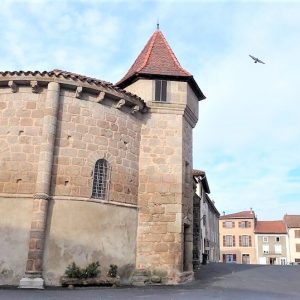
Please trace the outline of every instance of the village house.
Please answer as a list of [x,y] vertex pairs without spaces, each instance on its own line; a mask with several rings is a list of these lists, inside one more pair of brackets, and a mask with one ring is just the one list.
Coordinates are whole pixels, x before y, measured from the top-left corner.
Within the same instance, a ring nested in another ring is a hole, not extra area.
[[[22,288],[41,288],[45,285],[60,285],[60,278],[70,263],[76,262],[80,267],[99,260],[104,274],[111,263],[118,265],[122,282],[129,283],[132,277],[142,285],[153,272],[159,270],[165,283],[180,283],[193,277],[193,181],[192,132],[198,120],[198,102],[205,98],[193,76],[182,68],[159,28],[153,34],[127,73],[116,85],[100,80],[60,70],[46,71],[10,71],[0,72],[0,207],[1,214],[0,223],[0,285],[18,285]],[[247,219],[252,225],[254,218]]]
[[277,221],[257,221],[255,229],[255,238],[257,261],[258,264],[285,265],[288,263],[288,243],[287,232],[285,224],[282,220]]
[[224,215],[221,216],[219,221],[220,239],[220,255],[221,261],[225,263],[254,264],[256,263],[256,252],[254,235],[254,231],[256,220],[255,214],[252,209],[249,211],[244,211],[236,213]]
[[300,264],[300,215],[290,215],[286,214],[284,217],[284,221],[286,225],[288,236],[289,251],[290,263],[295,264]]
[[[198,201],[199,208],[194,209],[194,226],[200,229],[198,234],[195,228],[194,231],[194,239],[199,239],[197,242],[201,245],[197,248],[200,252],[198,256],[199,256],[199,263],[214,262],[218,262],[220,258],[219,233],[219,218],[220,214],[215,206],[215,204],[210,198],[208,194],[210,194],[210,189],[208,184],[207,177],[205,172],[201,170],[193,170],[194,179],[196,184],[196,190],[195,197]],[[194,257],[196,260],[195,254],[194,253]],[[198,225],[196,221],[196,220],[198,220]]]

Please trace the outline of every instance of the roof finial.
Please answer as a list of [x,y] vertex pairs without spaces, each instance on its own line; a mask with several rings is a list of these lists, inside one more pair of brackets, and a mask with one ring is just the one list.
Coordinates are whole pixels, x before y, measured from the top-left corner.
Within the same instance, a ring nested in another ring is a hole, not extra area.
[[159,17],[157,20],[157,30],[159,30]]

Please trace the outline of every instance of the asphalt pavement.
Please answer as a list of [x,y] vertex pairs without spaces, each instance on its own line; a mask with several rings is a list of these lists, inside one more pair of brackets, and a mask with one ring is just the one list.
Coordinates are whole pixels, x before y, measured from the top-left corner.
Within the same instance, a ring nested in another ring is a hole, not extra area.
[[201,267],[195,274],[195,280],[185,285],[171,286],[124,287],[116,288],[97,288],[93,287],[77,288],[72,290],[65,288],[47,288],[44,290],[23,290],[12,288],[4,288],[0,289],[0,300],[13,300],[17,299],[28,300],[35,300],[39,299],[52,300],[56,299],[67,300],[80,300],[91,299],[104,300],[108,299],[127,300],[137,299],[146,300],[156,300],[203,299],[236,299],[243,300],[258,299],[271,300],[276,299],[287,300],[291,299],[300,300],[300,266],[239,265],[231,264],[221,264],[211,263]]

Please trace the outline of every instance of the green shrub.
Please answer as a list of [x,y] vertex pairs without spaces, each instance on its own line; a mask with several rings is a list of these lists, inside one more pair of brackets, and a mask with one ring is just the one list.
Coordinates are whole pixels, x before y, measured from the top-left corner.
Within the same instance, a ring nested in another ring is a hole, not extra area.
[[100,270],[98,269],[100,266],[99,262],[98,261],[90,264],[85,268],[81,268],[74,263],[76,262],[74,262],[68,266],[65,272],[65,275],[70,278],[75,278],[84,279],[96,277],[100,274]]
[[87,269],[84,269],[85,275],[86,277],[84,278],[88,278],[97,277],[99,273],[100,275],[100,270],[98,269],[100,266],[99,261],[95,262],[94,262],[90,264],[85,268]]
[[118,268],[117,265],[112,264],[111,263],[110,268],[108,272],[108,276],[113,277],[111,278],[115,278],[117,276],[117,272]]
[[70,278],[81,278],[82,274],[81,268],[76,265],[74,261],[72,264],[68,265],[68,266],[65,272],[65,275]]

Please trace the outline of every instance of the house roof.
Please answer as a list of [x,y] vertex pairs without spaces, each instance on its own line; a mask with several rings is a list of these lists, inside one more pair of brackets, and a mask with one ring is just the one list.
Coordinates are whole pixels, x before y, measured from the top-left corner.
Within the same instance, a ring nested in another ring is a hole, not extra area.
[[194,178],[197,177],[198,177],[202,184],[205,192],[208,194],[210,193],[210,190],[207,179],[206,174],[204,171],[200,170],[193,169],[192,173]]
[[23,78],[27,78],[31,80],[44,81],[50,80],[56,78],[65,82],[73,82],[78,85],[82,84],[83,85],[102,87],[111,92],[119,95],[123,95],[131,98],[145,106],[145,102],[140,97],[136,95],[126,91],[117,86],[116,86],[109,82],[86,76],[75,73],[65,71],[57,69],[50,71],[22,71],[24,70],[16,71],[0,71],[0,81],[11,80],[20,80]]
[[267,234],[265,233],[283,234],[287,233],[285,224],[283,221],[279,220],[280,221],[257,221],[256,224],[255,229],[255,233],[262,233]]
[[251,219],[255,218],[255,214],[254,211],[250,210],[251,211],[243,211],[236,213],[224,215],[221,216],[220,219]]
[[287,213],[284,217],[284,222],[285,222],[287,227],[290,228],[300,228],[300,215],[287,215]]
[[144,48],[126,74],[116,85],[123,88],[129,85],[140,77],[161,78],[180,80],[189,82],[193,90],[200,100],[206,99],[193,77],[189,72],[182,68],[174,53],[160,30],[156,30],[152,35]]

